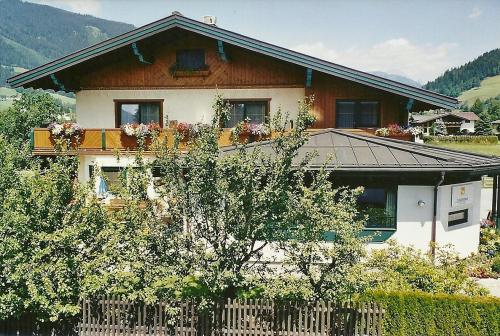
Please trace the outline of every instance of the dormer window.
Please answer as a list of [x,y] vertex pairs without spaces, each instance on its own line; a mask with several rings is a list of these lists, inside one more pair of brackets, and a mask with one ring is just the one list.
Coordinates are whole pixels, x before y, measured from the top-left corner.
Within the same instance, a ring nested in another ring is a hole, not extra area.
[[176,54],[176,70],[191,71],[206,70],[205,57],[205,51],[202,49],[185,49],[183,50],[178,50]]

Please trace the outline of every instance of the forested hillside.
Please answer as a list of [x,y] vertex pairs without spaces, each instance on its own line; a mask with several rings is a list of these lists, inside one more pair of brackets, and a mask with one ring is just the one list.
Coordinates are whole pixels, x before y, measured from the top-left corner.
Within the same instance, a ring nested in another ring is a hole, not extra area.
[[424,88],[447,95],[457,97],[464,91],[468,90],[474,87],[478,87],[481,81],[487,77],[498,75],[500,74],[500,49],[495,49],[485,53],[474,60],[462,66],[448,70],[441,76],[433,81],[426,84]]
[[101,19],[88,15],[82,15],[43,5],[35,4],[18,0],[0,0],[0,65],[27,68],[32,68],[82,48],[133,29],[133,25]]

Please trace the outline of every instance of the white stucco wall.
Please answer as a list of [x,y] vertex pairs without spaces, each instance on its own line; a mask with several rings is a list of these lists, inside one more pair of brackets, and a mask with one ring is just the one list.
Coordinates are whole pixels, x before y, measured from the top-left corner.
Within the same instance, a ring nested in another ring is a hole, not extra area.
[[[444,185],[438,188],[438,204],[436,226],[436,243],[440,246],[451,244],[463,258],[478,251],[481,211],[481,192],[482,186],[480,181],[464,183],[471,185],[472,195],[472,203],[453,207],[451,201],[452,197],[451,192],[453,186],[458,186],[463,184]],[[402,186],[398,186],[397,223],[397,230],[391,238],[403,245],[412,246],[427,251],[431,240],[433,209],[433,186]],[[448,227],[448,212],[468,209],[468,223]],[[370,244],[370,248],[379,248],[386,245],[382,244]],[[425,206],[421,207],[417,206],[419,201],[425,201]]]
[[481,194],[480,219],[487,219],[489,213],[492,209],[493,188],[486,188],[482,187]]
[[460,128],[460,131],[466,130],[470,133],[473,133],[475,130],[475,122],[473,121],[467,121],[469,122],[462,121]]
[[[433,186],[405,186],[403,185],[398,187],[397,200],[397,230],[391,238],[396,240],[399,243],[406,246],[412,246],[424,250],[428,250],[431,234],[433,212]],[[425,206],[419,208],[418,203],[421,200],[425,202]],[[386,244],[378,244],[383,246]],[[372,246],[377,244],[371,244]]]
[[[436,236],[436,240],[439,245],[453,244],[462,257],[466,257],[470,254],[478,251],[480,230],[481,191],[482,185],[480,181],[470,183],[472,186],[472,200],[469,204],[454,207],[451,205],[452,193],[452,185],[442,186],[439,192],[440,193],[438,207],[438,222]],[[448,226],[448,213],[451,211],[461,210],[468,209],[468,222],[463,224],[452,226]]]
[[76,120],[83,128],[115,128],[115,99],[164,99],[163,111],[165,120],[177,120],[181,122],[211,122],[212,106],[215,96],[218,92],[228,99],[236,99],[255,98],[270,99],[270,111],[272,116],[280,106],[283,112],[289,112],[293,119],[297,114],[298,100],[305,97],[305,88],[261,88],[257,89],[186,89],[132,90],[83,90],[76,93]]

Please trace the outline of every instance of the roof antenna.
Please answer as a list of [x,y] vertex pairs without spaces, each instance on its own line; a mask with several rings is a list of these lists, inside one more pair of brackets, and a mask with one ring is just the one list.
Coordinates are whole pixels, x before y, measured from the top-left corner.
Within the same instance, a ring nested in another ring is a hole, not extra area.
[[174,11],[170,14],[175,15],[182,16],[184,15],[180,12],[178,11]]

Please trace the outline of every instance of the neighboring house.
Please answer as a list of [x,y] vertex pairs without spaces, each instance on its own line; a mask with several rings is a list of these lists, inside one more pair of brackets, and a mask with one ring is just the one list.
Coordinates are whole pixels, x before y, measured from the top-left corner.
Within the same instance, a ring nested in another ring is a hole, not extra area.
[[[334,182],[338,184],[367,187],[359,202],[373,214],[365,233],[377,232],[381,234],[371,240],[374,247],[392,236],[404,244],[426,249],[431,241],[454,244],[463,256],[477,250],[479,238],[480,175],[500,173],[500,159],[456,152],[402,141],[356,135],[345,130],[374,129],[396,123],[405,125],[411,112],[442,108],[453,109],[458,104],[456,99],[386,79],[276,46],[176,14],[69,55],[8,79],[11,86],[76,91],[76,120],[84,129],[82,141],[75,153],[80,158],[79,179],[89,181],[95,167],[111,180],[116,180],[120,168],[134,161],[124,155],[117,161],[115,151],[134,151],[136,144],[125,136],[119,126],[133,122],[142,123],[157,122],[168,137],[172,135],[168,122],[209,122],[212,117],[211,105],[217,92],[223,95],[232,106],[230,119],[223,127],[230,128],[246,118],[254,122],[267,122],[279,108],[294,118],[297,112],[297,101],[307,95],[315,95],[313,111],[317,118],[314,128],[319,130],[301,151],[316,149],[320,155],[316,160],[318,164],[330,153],[335,153],[336,163],[330,167],[334,172]],[[37,155],[55,155],[50,132],[46,129],[35,129],[32,135],[33,153]],[[99,182],[97,188],[107,189]],[[222,150],[231,152],[231,146]]]
[[495,134],[496,134],[500,133],[499,127],[500,125],[500,120],[496,120],[491,122],[492,126],[493,129]]
[[448,134],[475,133],[475,122],[479,120],[479,117],[473,112],[464,112],[456,110],[448,111],[438,110],[440,111],[433,111],[432,114],[412,114],[410,118],[410,124],[413,126],[418,126],[422,127],[424,135],[431,135],[432,131],[431,130],[434,123],[439,120],[443,121],[443,122],[446,127]]

